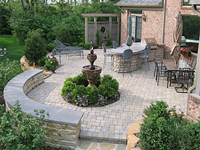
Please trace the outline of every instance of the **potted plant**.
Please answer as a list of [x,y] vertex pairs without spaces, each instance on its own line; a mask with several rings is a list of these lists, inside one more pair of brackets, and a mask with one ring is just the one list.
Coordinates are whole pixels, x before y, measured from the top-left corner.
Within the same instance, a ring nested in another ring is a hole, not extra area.
[[59,65],[57,59],[55,57],[51,56],[49,57],[48,55],[48,58],[45,62],[45,69],[50,70],[54,73],[55,73],[56,67],[57,66]]
[[182,46],[181,50],[181,54],[182,54],[186,56],[190,56],[191,55],[191,51],[194,50],[194,47],[189,47],[183,48]]
[[103,41],[104,44],[107,45],[108,40],[106,36],[104,36]]

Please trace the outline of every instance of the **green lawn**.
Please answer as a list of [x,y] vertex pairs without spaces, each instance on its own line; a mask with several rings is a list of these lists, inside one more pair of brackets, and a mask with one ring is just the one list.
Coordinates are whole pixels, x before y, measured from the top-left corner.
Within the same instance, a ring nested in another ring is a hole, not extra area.
[[19,44],[16,38],[13,38],[12,35],[0,35],[0,48],[3,50],[5,47],[7,50],[7,54],[2,57],[1,55],[0,58],[0,64],[1,62],[5,62],[5,61],[7,58],[12,61],[13,60],[18,60],[19,62],[20,58],[24,55],[24,46]]

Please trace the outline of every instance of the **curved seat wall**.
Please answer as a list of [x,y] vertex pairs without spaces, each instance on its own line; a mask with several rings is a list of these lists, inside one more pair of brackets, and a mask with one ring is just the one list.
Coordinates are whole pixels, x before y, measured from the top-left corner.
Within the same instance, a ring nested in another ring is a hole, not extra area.
[[[4,89],[4,97],[6,105],[6,110],[11,110],[12,112],[12,109],[16,101],[18,100],[23,112],[32,114],[33,116],[35,115],[34,110],[41,110],[41,109],[45,110],[45,113],[49,113],[50,116],[45,121],[49,120],[50,124],[49,125],[44,127],[48,130],[53,131],[50,137],[54,137],[51,143],[54,146],[58,147],[62,146],[63,148],[74,149],[75,149],[76,146],[78,141],[79,133],[80,135],[81,119],[84,113],[80,112],[54,107],[40,103],[29,98],[26,94],[36,87],[37,86],[44,82],[43,71],[44,70],[38,69],[32,69],[18,75],[9,81]],[[61,135],[62,136],[58,136],[58,131]]]

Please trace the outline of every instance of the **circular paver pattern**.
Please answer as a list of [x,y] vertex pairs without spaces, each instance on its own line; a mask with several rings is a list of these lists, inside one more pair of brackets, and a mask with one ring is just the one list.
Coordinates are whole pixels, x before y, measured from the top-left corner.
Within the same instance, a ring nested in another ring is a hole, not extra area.
[[[66,56],[62,56],[61,63],[63,66],[56,70],[56,73],[45,79],[45,82],[34,89],[29,93],[28,92],[28,97],[34,100],[47,105],[85,112],[81,122],[81,130],[80,137],[85,138],[91,138],[99,140],[112,141],[122,142],[122,143],[126,141],[126,135],[129,128],[134,122],[134,121],[142,116],[144,108],[150,105],[151,101],[159,101],[161,100],[166,101],[171,109],[175,105],[178,112],[182,111],[186,114],[187,102],[187,94],[176,93],[174,86],[167,88],[166,85],[166,78],[160,78],[159,86],[158,87],[153,75],[154,65],[153,61],[150,64],[150,71],[146,72],[144,67],[141,68],[132,72],[132,78],[129,73],[126,73],[123,78],[123,74],[112,71],[111,66],[110,59],[107,58],[107,62],[105,67],[102,70],[101,77],[105,74],[109,74],[113,76],[119,83],[119,91],[121,94],[120,100],[112,104],[102,107],[78,107],[64,101],[61,95],[61,90],[63,86],[64,82],[67,77],[74,77],[81,73],[82,67],[89,64],[89,62],[86,58],[86,55],[90,52],[86,50],[84,51],[85,57],[81,58],[78,56],[73,56],[68,59]],[[95,49],[94,51],[97,55],[97,59],[94,64],[103,67],[104,60],[103,55],[103,49]]]

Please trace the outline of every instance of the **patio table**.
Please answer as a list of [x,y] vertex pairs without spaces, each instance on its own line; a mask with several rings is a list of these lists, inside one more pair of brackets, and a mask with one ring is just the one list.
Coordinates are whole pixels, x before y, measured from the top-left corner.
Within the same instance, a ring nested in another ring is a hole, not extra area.
[[[138,63],[138,57],[140,54],[141,53],[145,52],[146,44],[144,43],[133,43],[130,47],[126,45],[119,47],[116,49],[111,49],[111,51],[113,54],[113,62],[114,60],[113,66],[113,70],[117,72],[122,72],[124,67],[120,68],[120,63],[122,63],[121,60],[123,57],[123,52],[127,49],[131,49],[133,52],[131,64],[131,71],[135,70],[141,66],[141,65],[138,65],[140,64],[142,63],[140,61],[139,64]],[[128,72],[129,71],[127,65],[129,64],[125,62],[125,72]],[[122,64],[121,66],[123,66]]]
[[184,68],[189,68],[194,69],[188,64],[187,63],[187,62],[183,60],[178,60],[177,65],[176,62],[175,63],[174,59],[163,59],[163,62],[165,66],[167,69],[167,89],[168,87],[168,83],[170,80],[170,86],[174,81],[172,80],[173,74],[175,74],[179,69]]

